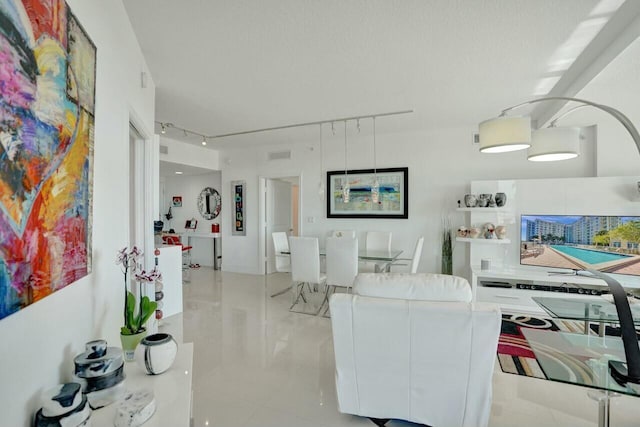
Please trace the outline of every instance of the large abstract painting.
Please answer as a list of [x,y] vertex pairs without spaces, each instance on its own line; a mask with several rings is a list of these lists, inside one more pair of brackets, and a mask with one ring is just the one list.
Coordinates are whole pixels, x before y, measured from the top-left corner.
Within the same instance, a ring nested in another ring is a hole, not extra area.
[[[408,219],[408,167],[399,168],[371,169],[363,170],[327,171],[327,186],[328,190],[327,205],[327,218],[385,218]],[[375,203],[372,195],[372,188],[377,179],[379,187],[379,199]],[[348,202],[344,202],[343,191],[347,182],[350,189]]]
[[1,0],[0,5],[0,319],[18,311],[87,275],[91,269],[91,237],[96,48],[76,18],[63,0]]

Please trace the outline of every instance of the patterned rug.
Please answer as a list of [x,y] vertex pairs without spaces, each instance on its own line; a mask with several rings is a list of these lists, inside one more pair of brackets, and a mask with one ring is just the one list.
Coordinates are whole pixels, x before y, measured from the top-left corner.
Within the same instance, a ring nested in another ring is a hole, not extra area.
[[[522,332],[522,328],[529,328],[576,333],[580,334],[584,333],[584,326],[583,322],[569,320],[540,318],[523,315],[502,314],[501,333],[499,339],[497,354],[502,371],[506,373],[546,379],[547,378]],[[585,371],[581,368],[585,361],[572,359],[557,362],[568,371],[566,375],[575,375],[577,370],[581,376]],[[606,327],[606,335],[619,335],[619,331],[615,328]],[[594,324],[591,328],[591,334],[598,335],[598,325]]]

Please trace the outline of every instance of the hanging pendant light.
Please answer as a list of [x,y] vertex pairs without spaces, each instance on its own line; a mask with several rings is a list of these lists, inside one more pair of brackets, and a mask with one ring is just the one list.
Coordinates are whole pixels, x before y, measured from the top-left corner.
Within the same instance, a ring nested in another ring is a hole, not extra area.
[[347,168],[347,122],[345,119],[344,126],[344,136],[345,158],[345,174],[343,188],[342,190],[343,200],[344,203],[349,203],[350,199],[350,188],[348,179]]
[[323,149],[322,128],[322,124],[319,125],[320,135],[320,179],[318,187],[318,194],[320,198],[321,202],[325,200],[325,187],[323,173]]
[[376,119],[374,115],[373,120],[373,143],[374,165],[374,180],[373,184],[371,188],[371,194],[372,202],[375,204],[379,203],[379,183],[377,178],[376,143]]

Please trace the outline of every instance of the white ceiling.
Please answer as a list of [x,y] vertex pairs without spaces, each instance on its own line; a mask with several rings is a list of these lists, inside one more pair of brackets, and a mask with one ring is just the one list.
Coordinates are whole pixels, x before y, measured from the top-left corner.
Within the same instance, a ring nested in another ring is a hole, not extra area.
[[[264,0],[123,0],[156,84],[156,120],[171,123],[208,136],[288,124],[408,109],[416,110],[409,115],[377,119],[378,133],[470,126],[495,115],[503,108],[547,93],[567,70],[580,74],[580,70],[570,69],[576,58],[588,51],[591,40],[610,19],[623,0]],[[291,142],[317,137],[317,129],[299,128],[212,140],[207,147],[216,148],[235,145]],[[202,139],[169,130],[167,136],[199,144]]]

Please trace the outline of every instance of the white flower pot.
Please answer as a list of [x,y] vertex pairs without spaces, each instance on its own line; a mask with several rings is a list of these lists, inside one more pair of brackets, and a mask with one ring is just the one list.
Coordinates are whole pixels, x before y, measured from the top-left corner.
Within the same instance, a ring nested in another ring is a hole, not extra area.
[[162,333],[158,333],[146,337],[142,340],[136,349],[135,354],[135,358],[139,366],[148,374],[153,375],[157,375],[162,373],[169,369],[174,362],[177,352],[178,345],[170,334]]

